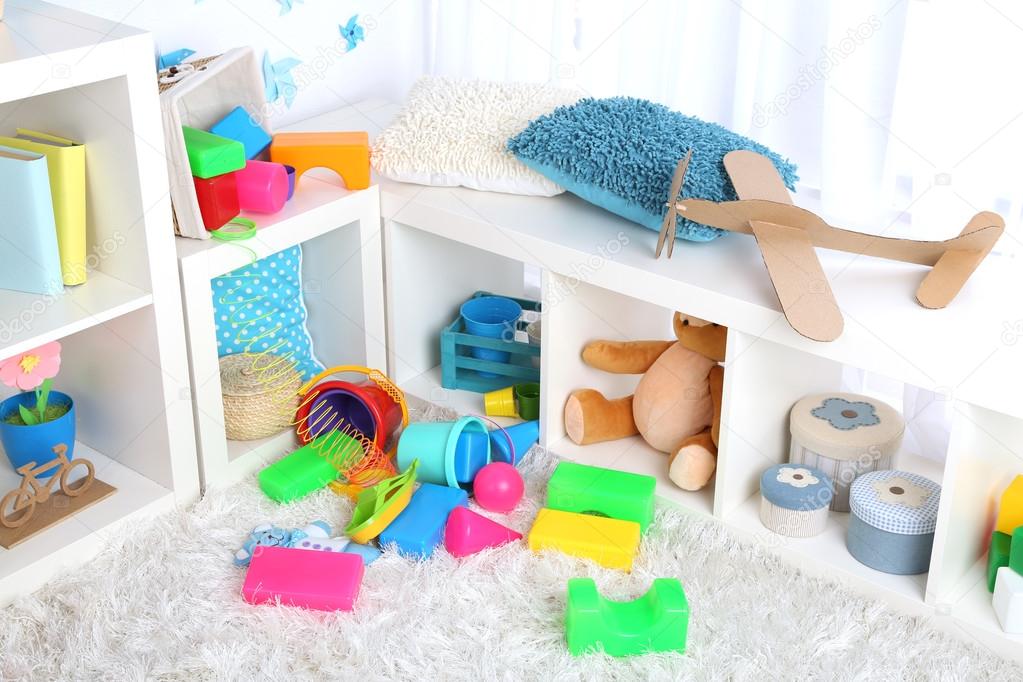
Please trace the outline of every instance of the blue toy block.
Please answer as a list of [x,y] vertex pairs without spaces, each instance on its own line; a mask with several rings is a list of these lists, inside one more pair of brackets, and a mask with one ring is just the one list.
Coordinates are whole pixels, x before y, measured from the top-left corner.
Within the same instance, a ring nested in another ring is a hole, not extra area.
[[343,551],[347,553],[357,554],[362,556],[364,565],[368,566],[374,561],[381,556],[381,551],[374,546],[350,542]]
[[443,539],[447,519],[451,511],[458,506],[468,506],[468,496],[465,490],[427,483],[423,483],[413,495],[408,505],[388,527],[379,536],[380,546],[395,544],[400,552],[408,557],[428,558]]
[[246,159],[253,159],[269,146],[272,140],[271,136],[257,123],[253,119],[245,109],[239,106],[234,108],[227,116],[210,128],[211,133],[234,140],[243,143]]
[[[490,437],[492,444],[492,457],[493,461],[509,463],[515,465],[520,463],[526,452],[538,441],[539,433],[539,420],[533,420],[500,429],[495,429],[490,432]],[[509,448],[509,436],[514,447],[514,458],[512,452]]]
[[458,438],[455,449],[454,465],[456,481],[460,484],[470,485],[479,471],[489,463],[491,451],[488,446],[489,434],[476,431],[463,431]]

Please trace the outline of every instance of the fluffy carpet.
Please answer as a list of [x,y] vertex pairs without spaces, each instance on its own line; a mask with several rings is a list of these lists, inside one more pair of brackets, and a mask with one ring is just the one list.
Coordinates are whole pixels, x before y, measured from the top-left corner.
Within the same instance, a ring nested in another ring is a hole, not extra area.
[[[0,613],[0,680],[186,680],[441,679],[445,680],[782,679],[1022,679],[1023,669],[821,580],[810,579],[711,522],[690,518],[670,508],[659,508],[633,573],[625,574],[555,553],[536,557],[520,543],[457,561],[441,550],[429,561],[413,562],[389,552],[368,568],[355,613],[325,614],[290,608],[248,606],[239,596],[244,571],[231,566],[231,556],[251,527],[266,519],[291,527],[319,517],[342,527],[351,507],[327,491],[283,508],[266,499],[252,480],[209,495],[196,505],[139,525],[96,560],[52,584],[44,593],[23,598]],[[573,576],[593,576],[603,594],[623,599],[641,595],[655,577],[678,576],[685,586],[692,610],[688,653],[616,659],[599,654],[574,659],[567,652],[562,633],[566,580]],[[525,532],[540,505],[556,459],[535,447],[521,467],[527,482],[527,498],[505,523]]]

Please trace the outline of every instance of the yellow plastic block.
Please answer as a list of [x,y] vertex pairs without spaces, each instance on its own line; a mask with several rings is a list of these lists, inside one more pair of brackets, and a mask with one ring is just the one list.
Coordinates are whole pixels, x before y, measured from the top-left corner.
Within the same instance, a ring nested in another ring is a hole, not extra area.
[[1023,526],[1023,474],[1015,478],[1002,495],[996,526],[997,531],[1011,535],[1017,527]]
[[370,155],[367,132],[297,132],[281,133],[274,135],[270,148],[270,155],[273,162],[293,166],[296,170],[296,179],[312,167],[323,167],[331,169],[340,175],[347,189],[352,190],[364,189],[370,186]]
[[540,510],[528,537],[529,546],[535,553],[545,549],[555,549],[570,555],[592,559],[604,567],[630,571],[640,543],[640,525],[635,522],[544,508]]

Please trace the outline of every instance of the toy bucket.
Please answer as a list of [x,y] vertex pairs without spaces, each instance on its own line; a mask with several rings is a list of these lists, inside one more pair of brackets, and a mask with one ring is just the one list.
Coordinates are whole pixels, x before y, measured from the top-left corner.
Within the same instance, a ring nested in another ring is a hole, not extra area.
[[518,415],[525,421],[535,420],[539,419],[540,387],[539,383],[523,383],[514,385],[514,390],[515,400],[518,407]]
[[[397,464],[400,471],[406,471],[414,461],[419,460],[418,481],[459,488],[456,474],[455,458],[457,454],[459,437],[465,432],[477,432],[488,436],[488,431],[483,421],[476,417],[463,417],[454,422],[430,422],[409,424],[402,433],[397,447]],[[487,450],[487,461],[489,461],[489,436],[485,446]]]
[[75,407],[71,397],[61,392],[53,390],[49,395],[49,404],[69,404],[70,408],[64,415],[51,421],[34,425],[19,425],[6,423],[5,418],[17,411],[20,404],[28,408],[35,407],[36,397],[34,391],[24,392],[10,397],[0,403],[0,441],[11,464],[15,470],[31,462],[40,465],[49,462],[56,457],[52,447],[64,443],[67,447],[66,458],[72,459],[75,442]]
[[484,400],[485,414],[489,416],[512,417],[518,416],[515,402],[514,389],[513,385],[508,387],[489,392],[484,395]]
[[284,167],[287,173],[288,183],[288,190],[286,200],[290,200],[294,196],[296,177],[296,168],[290,165],[284,164]]
[[[469,300],[462,304],[460,311],[467,333],[478,336],[500,339],[510,342],[514,340],[515,324],[522,313],[521,306],[512,299],[498,296],[480,296]],[[474,358],[503,363],[507,363],[511,357],[509,352],[473,347],[469,349]],[[480,371],[480,375],[492,377],[497,375]]]
[[381,450],[385,448],[387,440],[402,421],[402,407],[390,397],[387,392],[371,381],[356,384],[344,381],[326,381],[312,388],[309,395],[301,404],[296,414],[300,439],[305,443],[330,430],[339,430],[350,434],[355,430],[370,439]]

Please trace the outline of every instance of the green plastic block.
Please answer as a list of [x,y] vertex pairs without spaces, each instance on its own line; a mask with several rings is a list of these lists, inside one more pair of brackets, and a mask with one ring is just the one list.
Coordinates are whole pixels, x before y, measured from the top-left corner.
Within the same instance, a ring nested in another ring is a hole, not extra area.
[[688,603],[683,588],[677,579],[665,578],[655,579],[651,587],[645,595],[631,602],[608,601],[599,595],[594,581],[589,578],[574,578],[569,580],[566,619],[566,635],[570,653],[576,656],[601,649],[611,656],[625,656],[645,653],[674,651],[685,653],[689,615]]
[[258,476],[259,485],[266,495],[277,502],[286,503],[299,499],[310,493],[322,488],[339,477],[339,472],[330,459],[320,454],[321,451],[340,452],[339,441],[332,441],[329,448],[322,447],[325,438],[348,440],[353,448],[361,448],[358,442],[345,434],[335,431],[321,436],[262,470]]
[[656,481],[653,477],[569,462],[560,462],[549,481],[547,492],[547,507],[562,511],[593,514],[623,520],[634,521],[640,524],[641,531],[645,532],[653,518],[654,510],[654,496]]
[[1023,525],[1015,529],[1011,537],[1011,546],[1009,552],[1008,566],[1014,570],[1018,574],[1023,575]]
[[192,175],[204,179],[224,174],[244,168],[246,161],[244,146],[241,142],[183,125],[183,136]]
[[995,531],[992,534],[987,563],[987,581],[989,593],[994,591],[995,581],[998,569],[1010,565],[1010,547],[1012,543],[1013,537],[1003,532]]

